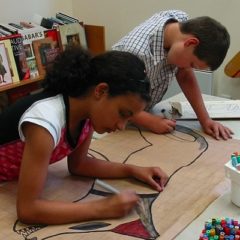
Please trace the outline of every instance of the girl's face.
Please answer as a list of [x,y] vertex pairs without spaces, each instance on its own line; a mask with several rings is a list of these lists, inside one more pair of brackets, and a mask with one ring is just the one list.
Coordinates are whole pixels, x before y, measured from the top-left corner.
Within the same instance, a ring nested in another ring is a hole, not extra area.
[[91,109],[90,113],[90,117],[94,130],[98,133],[112,132],[118,130],[123,130],[130,119],[141,111],[146,107],[146,102],[140,98],[140,96],[136,94],[131,94],[121,95],[113,97],[109,96],[107,92],[104,92],[94,103]]

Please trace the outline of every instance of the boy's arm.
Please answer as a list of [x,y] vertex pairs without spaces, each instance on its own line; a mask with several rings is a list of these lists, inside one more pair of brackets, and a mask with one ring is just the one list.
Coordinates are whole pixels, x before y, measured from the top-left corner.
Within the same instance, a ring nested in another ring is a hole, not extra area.
[[214,121],[210,118],[206,109],[204,103],[198,83],[193,71],[191,68],[187,68],[189,69],[179,69],[177,74],[176,77],[180,87],[194,110],[205,132],[210,135],[217,139],[221,137],[226,140],[231,137],[232,131],[218,122]]
[[154,133],[159,134],[167,133],[171,132],[175,129],[176,123],[176,121],[175,120],[163,118],[162,116],[154,115],[148,112],[144,111],[141,112],[133,118],[131,120],[132,123],[136,124],[136,125],[147,129]]
[[193,108],[201,124],[203,125],[204,121],[210,118],[206,109],[204,103],[200,89],[197,80],[193,71],[191,68],[186,69],[181,68],[183,69],[179,69],[177,74],[176,77],[179,85],[187,99]]

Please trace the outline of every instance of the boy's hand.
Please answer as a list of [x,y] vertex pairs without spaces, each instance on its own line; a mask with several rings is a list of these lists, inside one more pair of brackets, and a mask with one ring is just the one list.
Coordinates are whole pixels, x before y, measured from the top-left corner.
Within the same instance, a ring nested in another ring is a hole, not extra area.
[[176,120],[172,119],[168,119],[164,118],[161,116],[152,114],[148,112],[144,111],[141,112],[133,118],[131,119],[131,123],[132,122],[138,126],[140,126],[149,130],[154,133],[159,134],[169,133],[173,131],[175,129],[176,125]]
[[222,139],[221,138],[225,140],[232,138],[232,134],[233,134],[232,130],[227,127],[226,127],[220,123],[211,119],[209,119],[202,124],[202,125],[205,132],[209,135],[213,137],[218,140]]
[[154,115],[152,115],[152,118],[150,122],[149,123],[148,129],[154,133],[159,134],[169,133],[175,130],[176,124],[176,120],[172,119],[167,119],[160,116]]

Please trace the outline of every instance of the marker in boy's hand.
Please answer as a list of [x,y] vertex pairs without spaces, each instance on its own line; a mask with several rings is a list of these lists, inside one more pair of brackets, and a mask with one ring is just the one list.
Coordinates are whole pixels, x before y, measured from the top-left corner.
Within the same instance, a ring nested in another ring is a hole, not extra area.
[[176,121],[173,117],[166,109],[162,109],[161,112],[163,116],[162,122],[166,122],[165,123],[161,125],[165,126],[165,133],[169,133],[175,130],[176,122]]
[[163,114],[164,118],[171,120],[173,120],[172,117],[173,116],[169,116],[171,115],[165,110],[167,109],[162,109],[161,112]]

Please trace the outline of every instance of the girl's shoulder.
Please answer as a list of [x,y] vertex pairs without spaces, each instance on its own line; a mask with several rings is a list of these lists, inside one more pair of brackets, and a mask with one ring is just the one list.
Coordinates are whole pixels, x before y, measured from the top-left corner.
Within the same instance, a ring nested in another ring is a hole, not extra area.
[[36,124],[48,130],[49,132],[53,137],[56,146],[58,142],[61,135],[61,132],[63,128],[66,124],[66,108],[64,100],[62,94],[57,94],[59,95],[49,96],[46,98],[39,99],[39,100],[34,102],[23,114],[20,119],[18,128],[20,137],[24,142],[24,136],[21,127],[24,122],[28,122]]

